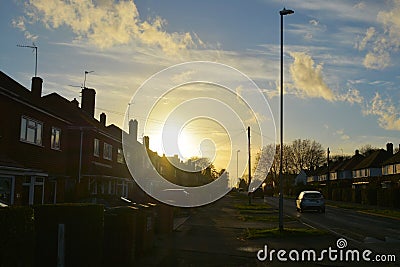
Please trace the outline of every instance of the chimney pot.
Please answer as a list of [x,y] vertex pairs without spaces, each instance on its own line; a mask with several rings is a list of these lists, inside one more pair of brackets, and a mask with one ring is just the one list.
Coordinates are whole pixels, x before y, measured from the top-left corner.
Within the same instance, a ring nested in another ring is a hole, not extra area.
[[386,148],[387,148],[387,152],[391,154],[393,154],[393,144],[391,143],[387,143]]
[[104,112],[100,114],[100,123],[105,126],[106,124],[106,115]]
[[143,144],[144,144],[146,149],[148,150],[149,148],[149,136],[144,136],[143,139]]
[[94,89],[85,87],[84,89],[83,87],[82,94],[81,109],[85,111],[86,113],[92,117],[94,117],[95,102],[95,98],[96,92]]
[[79,107],[79,103],[77,99],[75,97],[71,102],[75,107]]
[[35,97],[40,98],[42,93],[42,87],[43,79],[39,77],[32,77],[31,90],[32,95]]
[[134,120],[130,120],[129,123],[129,133],[132,137],[133,140],[137,141],[138,125],[138,123],[136,119]]

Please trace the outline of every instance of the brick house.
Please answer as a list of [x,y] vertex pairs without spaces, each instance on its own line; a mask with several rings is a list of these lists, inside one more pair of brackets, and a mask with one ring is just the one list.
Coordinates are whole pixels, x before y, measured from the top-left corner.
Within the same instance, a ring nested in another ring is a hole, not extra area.
[[377,177],[382,175],[382,164],[391,157],[393,156],[393,144],[389,142],[386,146],[387,150],[381,149],[373,151],[363,160],[353,168],[353,178],[357,179],[360,178],[373,177]]
[[114,196],[132,197],[135,186],[124,160],[122,145],[122,130],[114,125],[106,126],[106,115],[101,113],[100,120],[94,119],[95,99],[95,89],[83,88],[81,108],[76,99],[70,101],[55,93],[42,96],[42,78],[33,76],[31,91],[22,86],[4,73],[0,71],[0,108],[1,114],[0,121],[2,126],[0,130],[0,201],[8,205],[26,205],[72,201],[95,197]]

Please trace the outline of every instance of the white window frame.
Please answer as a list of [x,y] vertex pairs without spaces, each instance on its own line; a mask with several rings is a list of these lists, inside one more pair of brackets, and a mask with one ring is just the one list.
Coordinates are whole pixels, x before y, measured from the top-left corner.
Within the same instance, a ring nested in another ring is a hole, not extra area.
[[93,154],[95,157],[99,157],[100,155],[100,140],[96,138],[94,138]]
[[24,180],[26,181],[21,184],[24,186],[28,186],[29,188],[29,198],[28,203],[29,205],[33,205],[34,203],[34,197],[35,189],[35,185],[42,186],[41,199],[41,204],[45,203],[44,202],[45,183],[45,178],[40,176],[30,176],[32,177],[27,177],[28,179]]
[[124,157],[122,148],[118,148],[117,151],[117,161],[118,163],[122,163],[123,165],[124,161]]
[[104,141],[103,152],[103,158],[108,160],[112,160],[112,149],[113,149],[112,145],[105,142]]
[[9,205],[13,205],[14,203],[15,186],[15,177],[13,176],[6,176],[0,175],[0,179],[9,179],[11,183],[10,186],[11,184],[10,193],[9,191],[10,197],[10,201]]
[[[20,141],[41,146],[42,144],[43,123],[37,120],[35,120],[26,116],[22,116],[21,119],[20,137]],[[33,141],[29,140],[28,135],[28,130],[32,130],[34,131],[33,135],[34,133]]]
[[[61,129],[56,127],[52,127],[51,132],[51,149],[57,150],[61,150]],[[57,134],[58,136],[58,142],[57,139]]]

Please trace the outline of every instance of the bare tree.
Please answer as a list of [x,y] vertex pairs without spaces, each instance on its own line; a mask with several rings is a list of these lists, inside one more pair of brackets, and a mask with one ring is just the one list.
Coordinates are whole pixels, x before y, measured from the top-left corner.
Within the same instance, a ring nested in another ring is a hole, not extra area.
[[365,156],[378,149],[378,148],[375,147],[370,144],[366,144],[362,146],[359,150],[362,155],[366,155]]
[[[295,139],[290,145],[284,144],[283,151],[283,156],[282,158],[283,162],[282,169],[283,173],[298,173],[303,169],[309,169],[321,165],[326,160],[325,155],[325,151],[320,143],[306,139],[307,140]],[[255,161],[259,167],[272,165],[269,170],[264,168],[262,173],[267,181],[267,183],[275,183],[276,185],[279,178],[280,164],[280,145],[276,145],[274,150],[274,145],[270,145],[263,148],[263,150],[258,153]],[[267,160],[273,160],[272,163]]]
[[305,139],[303,140],[299,139],[295,139],[290,146],[292,155],[290,155],[291,161],[291,168],[297,173],[304,169],[310,169],[316,166],[318,166],[325,161],[325,156],[324,150],[321,144],[313,140]]

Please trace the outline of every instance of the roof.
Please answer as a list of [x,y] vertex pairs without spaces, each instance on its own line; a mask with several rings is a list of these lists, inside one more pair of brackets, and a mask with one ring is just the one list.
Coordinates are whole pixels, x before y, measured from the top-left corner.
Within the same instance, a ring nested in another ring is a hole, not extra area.
[[400,151],[398,152],[391,157],[385,161],[384,161],[382,165],[388,165],[393,164],[400,163]]
[[380,149],[373,152],[353,168],[354,170],[370,168],[377,168],[381,167],[383,163],[391,157],[394,155],[384,149]]
[[48,114],[63,120],[66,123],[72,125],[77,128],[93,128],[120,141],[122,140],[122,130],[118,127],[114,125],[106,126],[93,117],[89,115],[75,104],[67,99],[56,93],[51,93],[41,97],[34,97],[31,92],[31,91],[26,88],[1,71],[0,72],[0,93],[12,98],[26,105],[30,105]]
[[336,161],[330,162],[329,168],[329,172],[336,172],[342,165],[346,163],[346,160],[340,159],[342,160],[338,160]]

